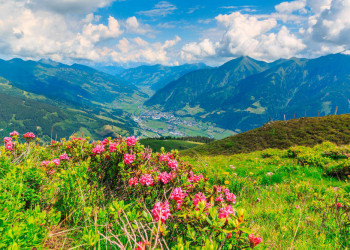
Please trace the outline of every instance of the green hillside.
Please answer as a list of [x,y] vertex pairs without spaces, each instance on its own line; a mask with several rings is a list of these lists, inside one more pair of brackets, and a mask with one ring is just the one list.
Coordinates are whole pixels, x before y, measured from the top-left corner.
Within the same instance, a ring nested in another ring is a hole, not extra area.
[[[107,136],[116,137],[123,135],[128,135],[133,134],[133,129],[127,121],[117,115],[108,114],[104,115],[114,118],[103,119],[103,111],[87,112],[82,110],[78,110],[59,108],[58,106],[33,100],[28,98],[9,95],[0,92],[0,129],[2,129],[2,134],[6,134],[11,131],[15,130],[22,131],[33,131],[44,139],[66,138],[70,136],[74,133],[81,135],[89,136],[93,139],[100,139]],[[17,94],[19,93],[14,90]]]
[[151,139],[141,139],[139,142],[147,147],[150,147],[153,151],[154,152],[160,152],[162,147],[164,147],[165,151],[170,151],[173,149],[180,150],[178,151],[189,149],[197,146],[203,144],[203,143],[189,141],[177,140],[161,140],[155,139],[149,138]]
[[[175,81],[170,83],[153,95],[145,104],[166,111],[170,111],[186,116],[194,117],[203,121],[215,123],[217,126],[239,132],[256,128],[271,120],[277,120],[303,117],[306,111],[308,117],[333,114],[337,108],[339,114],[350,113],[349,101],[350,91],[349,87],[350,81],[349,75],[350,69],[350,56],[342,54],[333,54],[313,59],[304,59],[292,58],[288,60],[281,60],[271,63],[260,62],[248,57],[243,57],[232,60],[217,68],[198,70],[187,74]],[[186,111],[186,107],[195,108],[199,111],[193,114]]]
[[259,128],[255,129],[220,140],[188,150],[182,152],[182,154],[187,154],[191,155],[196,154],[207,154],[211,155],[226,154],[226,155],[247,152],[252,152],[257,150],[261,150],[269,148],[278,148],[282,149],[297,145],[312,146],[328,140],[337,144],[346,144],[350,143],[350,114],[345,114],[343,115],[335,115],[322,117],[302,118],[285,121],[278,121],[270,122]]

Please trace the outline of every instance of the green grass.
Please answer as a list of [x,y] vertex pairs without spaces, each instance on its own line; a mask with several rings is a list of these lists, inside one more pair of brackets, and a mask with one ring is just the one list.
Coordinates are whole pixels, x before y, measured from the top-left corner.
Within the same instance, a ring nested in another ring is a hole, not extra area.
[[166,140],[148,139],[141,139],[139,142],[147,147],[150,147],[153,151],[154,152],[160,152],[162,147],[164,147],[165,151],[171,151],[172,149],[176,149],[180,151],[183,150],[192,148],[201,144],[203,143],[201,143],[189,141],[175,140]]
[[[350,147],[340,148],[328,143],[313,148],[301,147],[284,150],[272,149],[245,154],[240,154],[228,156],[209,156],[185,157],[185,159],[195,166],[196,171],[209,176],[209,180],[212,184],[225,185],[237,195],[238,207],[244,207],[248,215],[249,227],[255,229],[263,237],[264,241],[262,248],[275,249],[344,249],[349,246],[349,239],[350,225],[342,229],[337,223],[339,212],[336,208],[336,203],[347,204],[347,208],[350,212],[350,177],[343,174],[350,169],[349,166],[344,166],[347,161],[344,156],[338,159],[333,155],[343,155],[350,151]],[[334,170],[334,166],[343,166],[342,172],[338,171],[338,178],[330,177]],[[349,222],[349,214],[342,219]],[[258,197],[261,202],[256,202]],[[333,152],[344,152],[339,154]]]
[[277,121],[268,123],[261,127],[217,141],[191,149],[182,154],[194,155],[199,154],[208,155],[206,154],[214,155],[223,154],[230,155],[238,153],[246,153],[269,148],[277,148],[284,149],[296,145],[312,146],[326,141],[330,141],[339,144],[339,145],[349,143],[350,133],[350,114],[343,115],[335,115],[316,118],[303,118],[286,121]]

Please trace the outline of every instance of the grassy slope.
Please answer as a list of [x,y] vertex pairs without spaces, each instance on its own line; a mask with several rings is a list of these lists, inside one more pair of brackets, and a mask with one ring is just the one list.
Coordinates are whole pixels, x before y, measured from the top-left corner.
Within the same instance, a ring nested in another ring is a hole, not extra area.
[[147,139],[142,139],[141,138],[140,143],[151,148],[152,148],[153,152],[160,152],[161,147],[164,147],[165,151],[171,151],[172,149],[176,149],[180,151],[182,150],[189,149],[202,144],[202,143],[188,141],[176,140],[167,140]]
[[32,100],[25,97],[18,97],[5,94],[0,92],[0,128],[5,130],[2,133],[6,134],[10,131],[14,130],[27,131],[33,131],[44,139],[68,137],[76,132],[80,135],[84,132],[84,136],[90,136],[94,139],[100,139],[105,136],[119,136],[114,132],[116,131],[120,134],[132,134],[132,130],[119,121],[109,121],[98,118],[94,115],[82,111],[66,110],[53,105]]
[[350,114],[343,115],[307,118],[303,118],[285,121],[277,121],[268,123],[261,127],[250,131],[233,136],[188,150],[184,151],[183,154],[193,155],[196,154],[207,154],[211,155],[226,154],[226,155],[245,152],[251,152],[268,148],[278,148],[283,149],[291,146],[298,145],[312,146],[325,141],[330,141],[339,144],[345,144],[350,142]]
[[[298,157],[287,157],[287,151],[275,149],[271,150],[228,156],[200,156],[196,158],[186,157],[189,162],[196,166],[196,170],[208,176],[211,183],[225,185],[237,195],[238,207],[246,208],[248,216],[249,226],[260,233],[264,240],[262,248],[277,249],[325,249],[344,248],[349,245],[343,235],[339,237],[339,228],[335,222],[337,214],[335,206],[337,202],[349,205],[350,199],[350,176],[345,176],[344,181],[324,175],[328,168],[317,167],[312,164],[305,164],[305,153]],[[302,151],[308,152],[309,159],[314,159],[321,152],[329,150],[329,142],[314,149],[303,148]],[[336,160],[328,158],[329,165],[334,165],[346,160]],[[269,171],[274,174],[269,176]],[[350,147],[346,147],[348,152]],[[257,198],[262,200],[257,202]]]

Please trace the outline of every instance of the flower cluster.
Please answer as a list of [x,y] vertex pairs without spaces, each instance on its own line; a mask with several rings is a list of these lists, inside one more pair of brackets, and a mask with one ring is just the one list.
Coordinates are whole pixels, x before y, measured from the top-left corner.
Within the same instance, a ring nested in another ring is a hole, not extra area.
[[28,133],[23,134],[23,136],[26,140],[30,139],[34,139],[35,137],[34,133],[30,132],[26,132]]
[[124,155],[124,162],[125,164],[129,164],[133,163],[133,162],[135,159],[135,155],[126,153]]
[[127,136],[126,141],[127,146],[132,146],[136,145],[137,141],[137,140],[138,139],[133,136],[129,137],[128,138]]
[[105,149],[103,145],[97,145],[92,151],[93,155],[100,154],[105,151]]
[[262,238],[260,237],[258,237],[253,234],[249,234],[249,236],[248,237],[252,248],[253,248],[262,242]]
[[204,178],[202,174],[199,175],[199,176],[195,174],[191,171],[190,170],[188,181],[191,183],[198,183],[202,181],[203,179],[204,181]]
[[138,181],[137,177],[132,177],[129,181],[129,186],[137,186],[138,185]]
[[201,192],[200,192],[196,194],[195,195],[193,200],[193,204],[196,208],[197,207],[199,202],[204,201],[206,201],[206,199],[205,195]]
[[70,159],[68,155],[65,153],[61,155],[60,156],[60,160],[64,160],[68,161]]
[[117,149],[118,143],[110,143],[109,147],[110,153],[112,153],[116,151],[117,151]]
[[227,207],[221,208],[220,208],[218,217],[221,218],[227,218],[230,214],[234,214],[233,208],[229,205],[225,206]]
[[13,137],[17,136],[20,134],[16,131],[14,131],[9,134],[9,135]]
[[181,209],[181,204],[183,203],[183,199],[187,196],[186,191],[183,191],[181,187],[177,188],[175,188],[172,192],[170,196],[170,199],[175,200],[177,204],[177,208],[178,210]]
[[163,172],[158,175],[158,179],[164,184],[166,184],[172,180],[173,179],[173,175],[168,173],[164,171],[165,172]]
[[153,177],[149,174],[144,174],[144,176],[143,174],[139,180],[142,186],[153,186]]
[[168,202],[166,200],[164,203],[160,202],[155,203],[154,207],[152,210],[152,214],[155,221],[161,221],[163,224],[168,219],[171,214],[170,211],[170,207]]
[[176,160],[173,160],[169,159],[168,163],[168,167],[173,168],[171,169],[176,170],[178,166],[178,164]]

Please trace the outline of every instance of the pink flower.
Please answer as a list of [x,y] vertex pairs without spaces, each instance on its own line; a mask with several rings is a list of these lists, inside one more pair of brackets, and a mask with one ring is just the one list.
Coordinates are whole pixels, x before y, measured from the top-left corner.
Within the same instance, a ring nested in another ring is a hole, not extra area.
[[35,137],[34,133],[30,132],[25,133],[23,136],[25,139],[31,139],[35,138]]
[[60,156],[60,160],[67,160],[68,161],[70,159],[68,155],[65,153],[61,155]]
[[262,242],[262,238],[261,237],[257,237],[253,234],[249,234],[249,236],[248,237],[252,248],[253,248]]
[[220,193],[222,192],[222,187],[221,186],[217,186],[217,192]]
[[109,141],[108,138],[106,138],[100,143],[103,145],[107,145]]
[[194,183],[198,183],[202,181],[203,179],[204,181],[204,178],[202,174],[201,174],[198,176],[191,171],[190,172],[189,174],[190,176],[188,179],[189,182]]
[[53,162],[53,164],[57,166],[60,165],[60,159],[54,159]]
[[14,131],[9,134],[9,135],[13,137],[16,136],[18,136],[20,134],[16,131]]
[[132,177],[129,181],[129,186],[134,186],[138,185],[138,181],[137,177]]
[[261,199],[259,198],[258,197],[256,201],[259,202],[260,202]]
[[50,163],[50,161],[42,161],[40,165],[43,166],[48,166]]
[[93,155],[100,154],[105,151],[105,149],[103,145],[97,145],[92,151]]
[[338,209],[342,207],[342,204],[338,203],[337,202],[336,206]]
[[232,203],[236,203],[236,196],[232,193],[230,193],[229,189],[226,188],[224,191],[226,198],[227,201],[231,201]]
[[52,169],[48,171],[47,174],[50,175],[54,174],[56,171],[55,169]]
[[126,140],[127,146],[129,146],[136,145],[137,141],[137,140],[138,139],[133,136],[129,137],[127,137]]
[[225,201],[223,197],[222,198],[222,194],[219,195],[219,196],[215,198],[215,201],[220,202],[221,202],[221,203]]
[[116,151],[117,149],[117,147],[118,143],[110,143],[109,147],[110,151],[110,153],[112,153]]
[[11,142],[6,143],[6,146],[5,146],[7,150],[12,151],[13,151],[13,147],[15,144],[14,143],[10,141]]
[[161,154],[160,156],[160,160],[161,162],[165,161],[169,161],[169,155],[167,154],[165,155]]
[[168,219],[171,214],[170,213],[170,207],[168,202],[166,200],[164,203],[160,202],[155,203],[154,207],[152,211],[153,217],[155,221],[161,221],[163,224]]
[[149,160],[151,156],[150,154],[146,154],[145,152],[142,152],[142,158],[145,160]]
[[5,143],[7,143],[12,142],[12,138],[10,137],[6,137],[3,139]]
[[140,180],[139,180],[142,186],[153,186],[153,177],[149,174],[145,174],[141,176]]
[[135,159],[135,155],[126,153],[124,155],[124,163],[127,164],[131,164]]
[[177,209],[182,209],[180,208],[182,203],[183,203],[183,197],[184,199],[187,195],[185,191],[182,191],[181,187],[177,188],[175,188],[172,192],[170,196],[170,199],[175,200],[177,203]]
[[224,208],[220,208],[218,217],[221,218],[227,218],[230,214],[234,214],[233,209],[229,204],[228,206],[227,206]]
[[204,201],[206,201],[206,198],[204,194],[200,192],[198,193],[194,196],[193,203],[194,206],[197,207],[199,202]]
[[176,170],[178,166],[178,164],[176,160],[169,160],[168,163],[168,167],[173,168],[171,169]]
[[168,172],[163,172],[158,175],[158,179],[162,182],[164,183],[162,184],[166,184],[172,180],[172,175],[167,173]]

